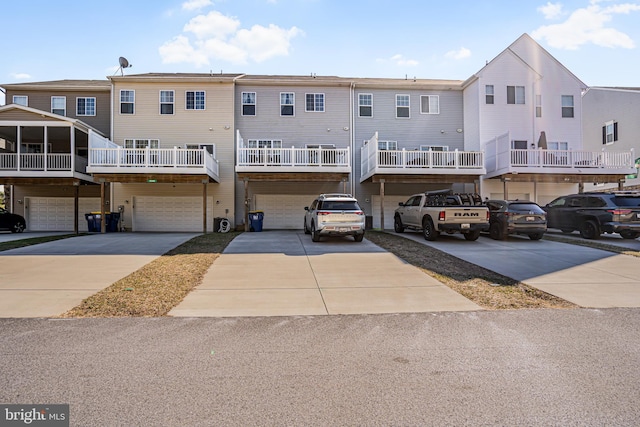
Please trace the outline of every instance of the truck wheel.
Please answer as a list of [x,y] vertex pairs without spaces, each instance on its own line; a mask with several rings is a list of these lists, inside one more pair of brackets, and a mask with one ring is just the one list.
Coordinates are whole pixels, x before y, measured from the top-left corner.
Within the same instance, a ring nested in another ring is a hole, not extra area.
[[399,216],[395,216],[394,221],[394,231],[397,233],[403,233],[404,231],[404,227],[402,223],[402,221]]
[[315,225],[313,222],[311,228],[312,240],[314,242],[319,242],[320,240],[320,235],[318,231],[316,230]]
[[478,239],[480,235],[480,231],[478,230],[473,230],[475,231],[470,231],[466,233],[464,233],[464,238],[468,241],[474,241]]
[[582,238],[589,239],[596,239],[600,237],[600,231],[597,223],[593,220],[585,220],[580,226],[580,234]]
[[491,238],[495,240],[504,240],[505,237],[503,229],[500,223],[494,222],[490,227],[489,233]]
[[424,238],[428,241],[435,241],[438,237],[439,233],[434,229],[434,226],[432,222],[429,218],[425,218],[423,221],[423,234]]
[[631,230],[624,230],[619,233],[623,239],[635,239],[639,237],[640,236],[640,232],[636,232]]
[[360,234],[358,234],[354,235],[354,238],[355,242],[362,242],[364,237],[364,233]]
[[528,235],[531,240],[539,240],[543,237],[543,233],[532,233]]

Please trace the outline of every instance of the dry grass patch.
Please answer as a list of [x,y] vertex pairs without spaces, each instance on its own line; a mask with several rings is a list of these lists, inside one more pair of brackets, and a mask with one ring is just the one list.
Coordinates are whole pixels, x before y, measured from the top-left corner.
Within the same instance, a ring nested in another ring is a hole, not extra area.
[[30,246],[53,241],[80,236],[86,235],[86,233],[81,233],[77,234],[70,234],[47,236],[31,238],[27,238],[16,240],[4,242],[0,242],[0,251],[4,251],[18,248]]
[[383,232],[367,231],[366,238],[381,247],[422,270],[467,298],[486,309],[558,308],[576,308],[574,304],[499,274],[440,251],[430,246],[421,244],[406,238]]
[[239,233],[213,233],[199,236],[175,248],[126,277],[86,299],[78,306],[59,317],[130,317],[134,316],[147,317],[163,316],[182,301],[191,290],[200,284],[207,270],[224,249]]

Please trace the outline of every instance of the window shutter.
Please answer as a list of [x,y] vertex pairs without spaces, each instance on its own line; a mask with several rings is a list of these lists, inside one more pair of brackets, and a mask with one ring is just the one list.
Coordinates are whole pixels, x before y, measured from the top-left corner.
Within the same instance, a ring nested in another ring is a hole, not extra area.
[[614,131],[613,140],[616,141],[618,140],[618,123],[616,122],[615,121],[613,125],[614,127]]
[[607,143],[606,140],[606,125],[602,127],[602,143],[603,145]]

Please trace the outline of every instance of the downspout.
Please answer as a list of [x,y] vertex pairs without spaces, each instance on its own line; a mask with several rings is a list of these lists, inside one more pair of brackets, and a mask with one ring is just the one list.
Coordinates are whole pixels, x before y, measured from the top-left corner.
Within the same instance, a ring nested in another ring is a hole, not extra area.
[[352,162],[351,169],[351,176],[350,180],[351,194],[357,197],[355,193],[356,162],[355,137],[355,131],[354,126],[355,122],[354,115],[354,107],[355,103],[354,99],[355,89],[356,84],[353,81],[350,86],[350,111],[349,115],[350,135],[350,145]]

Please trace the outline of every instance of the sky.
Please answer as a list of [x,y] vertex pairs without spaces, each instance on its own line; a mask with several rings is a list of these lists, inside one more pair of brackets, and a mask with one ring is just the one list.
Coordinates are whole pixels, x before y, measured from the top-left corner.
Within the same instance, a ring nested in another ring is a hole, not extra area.
[[[119,57],[125,57],[131,65],[124,74],[137,74],[155,72],[276,74],[281,75],[322,75],[347,77],[420,78],[466,80],[526,32],[588,86],[640,86],[640,0],[570,0],[554,1],[510,0],[456,1],[413,0],[409,1],[355,0],[58,0],[0,0],[0,17],[3,23],[3,34],[0,40],[0,84],[70,79],[102,79],[119,73]],[[0,91],[0,105],[5,103]]]

